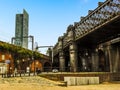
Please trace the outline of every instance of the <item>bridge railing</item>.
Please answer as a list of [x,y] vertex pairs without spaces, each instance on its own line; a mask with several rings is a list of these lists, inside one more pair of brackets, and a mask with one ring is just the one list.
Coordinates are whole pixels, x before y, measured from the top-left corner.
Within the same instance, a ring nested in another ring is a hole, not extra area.
[[77,24],[75,28],[75,38],[76,40],[84,36],[90,32],[94,31],[95,30],[105,24],[109,22],[109,21],[114,19],[120,16],[120,0],[106,0],[105,2],[100,5],[94,10],[89,13],[86,17],[82,18],[80,22],[78,23]]

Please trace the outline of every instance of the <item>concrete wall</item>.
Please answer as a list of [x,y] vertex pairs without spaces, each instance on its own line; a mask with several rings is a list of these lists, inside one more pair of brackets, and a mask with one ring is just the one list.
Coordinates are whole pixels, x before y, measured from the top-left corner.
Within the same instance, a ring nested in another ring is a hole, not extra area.
[[99,84],[99,77],[64,77],[64,81],[67,82],[67,86],[74,86],[85,85],[98,84]]

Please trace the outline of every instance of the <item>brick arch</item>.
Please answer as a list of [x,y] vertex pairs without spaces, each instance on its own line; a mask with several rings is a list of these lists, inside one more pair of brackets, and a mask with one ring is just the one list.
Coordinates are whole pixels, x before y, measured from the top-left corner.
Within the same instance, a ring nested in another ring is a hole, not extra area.
[[31,64],[31,71],[34,71],[35,68],[35,71],[38,69],[42,71],[42,67],[43,67],[42,63],[38,60],[35,60],[35,64],[33,61]]
[[45,62],[44,64],[44,68],[43,68],[45,72],[51,71],[51,67],[52,67],[50,62]]

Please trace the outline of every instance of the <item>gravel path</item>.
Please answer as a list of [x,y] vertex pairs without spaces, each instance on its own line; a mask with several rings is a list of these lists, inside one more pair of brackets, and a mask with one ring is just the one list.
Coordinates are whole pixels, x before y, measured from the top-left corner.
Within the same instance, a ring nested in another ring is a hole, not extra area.
[[51,80],[37,76],[32,76],[28,77],[19,77],[5,78],[0,78],[0,84],[8,84],[12,85],[17,84],[17,83],[22,85],[23,83],[25,85],[30,84],[42,86],[44,85],[45,86],[56,86],[60,84],[60,82],[51,81]]

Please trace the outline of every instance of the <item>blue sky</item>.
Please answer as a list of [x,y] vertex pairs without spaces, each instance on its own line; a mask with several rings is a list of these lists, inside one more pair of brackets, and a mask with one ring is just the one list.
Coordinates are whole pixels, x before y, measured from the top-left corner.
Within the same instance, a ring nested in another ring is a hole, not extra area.
[[[63,33],[65,33],[67,28],[70,24],[74,24],[74,22],[79,22],[81,16],[85,16],[88,14],[88,10],[93,10],[97,7],[98,3],[99,2],[103,2],[106,0],[0,0],[0,39],[1,41],[10,42],[11,42],[11,38],[15,36],[15,15],[19,13],[22,13],[24,8],[28,13],[29,15],[29,35],[33,35],[35,39],[35,42],[37,42],[39,46],[50,45],[55,45],[57,41],[59,36],[63,35]],[[45,54],[46,48],[44,49],[40,49],[41,52]],[[29,47],[30,49],[32,48],[30,47]]]

